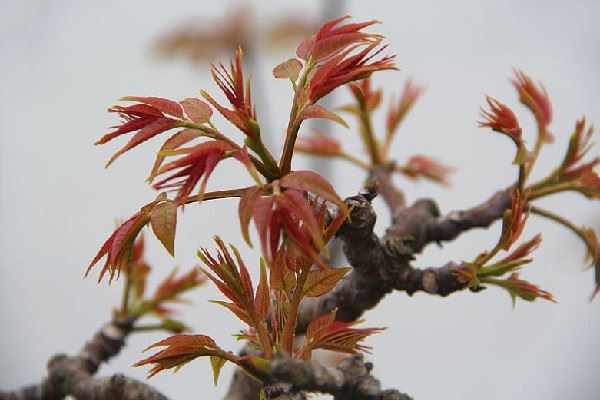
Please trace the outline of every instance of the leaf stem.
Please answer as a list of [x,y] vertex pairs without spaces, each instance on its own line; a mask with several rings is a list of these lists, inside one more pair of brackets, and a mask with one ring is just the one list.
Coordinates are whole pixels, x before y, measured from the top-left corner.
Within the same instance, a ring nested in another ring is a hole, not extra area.
[[311,58],[305,66],[304,71],[299,81],[298,88],[295,92],[289,118],[287,130],[281,158],[280,160],[279,169],[282,176],[290,172],[291,168],[291,161],[293,156],[294,148],[299,129],[302,122],[299,118],[299,114],[305,106],[310,104],[311,101],[303,100],[303,96],[306,96],[306,90],[308,75],[316,64]]
[[[276,161],[268,150],[263,142],[259,136],[258,140],[247,139],[246,144],[257,154],[269,173],[267,178],[273,178],[271,180],[276,179],[280,175],[278,166]],[[256,167],[256,164],[253,160],[253,162]],[[262,174],[267,177],[264,173]]]
[[533,151],[530,158],[520,170],[519,175],[519,188],[522,188],[526,179],[528,178],[538,157],[545,140],[546,134],[547,136],[546,128],[538,123],[538,132],[536,140]]
[[375,137],[372,122],[371,116],[366,109],[364,101],[359,101],[359,118],[361,125],[361,135],[364,143],[369,153],[371,159],[371,163],[374,167],[382,164],[382,158],[380,153],[379,146]]
[[530,209],[531,213],[538,215],[553,221],[565,227],[579,237],[585,244],[588,249],[589,254],[595,255],[596,249],[589,242],[582,229],[567,219],[548,210],[535,206],[531,206]]
[[[241,197],[245,191],[255,186],[249,186],[247,187],[226,190],[207,192],[203,195],[202,201],[212,200],[217,199],[226,198]],[[189,196],[185,199],[184,204],[189,204],[198,202],[199,200],[197,195]]]
[[571,182],[561,182],[563,183],[553,184],[549,186],[536,188],[534,187],[529,197],[529,200],[532,200],[546,196],[557,193],[572,190],[577,190],[577,187]]
[[131,286],[130,271],[130,266],[128,262],[127,269],[125,272],[125,277],[122,296],[121,303],[121,307],[120,314],[124,317],[129,316],[129,298]]
[[259,340],[262,345],[265,358],[269,359],[271,358],[273,349],[271,338],[266,328],[265,321],[257,316],[255,316],[256,325],[256,329]]

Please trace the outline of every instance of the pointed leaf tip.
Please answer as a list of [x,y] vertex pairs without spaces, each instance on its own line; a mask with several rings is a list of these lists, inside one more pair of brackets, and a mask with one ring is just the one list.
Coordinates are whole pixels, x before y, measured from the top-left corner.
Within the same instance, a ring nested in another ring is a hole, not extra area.
[[328,119],[337,123],[349,129],[349,126],[345,120],[338,115],[317,104],[313,104],[304,108],[299,117],[303,120],[308,119],[319,118]]
[[214,385],[216,386],[218,382],[219,375],[222,368],[225,364],[227,360],[218,356],[210,356],[210,360],[212,369],[213,371]]
[[150,220],[152,229],[155,235],[163,245],[170,255],[174,257],[174,242],[177,219],[177,207],[173,201],[168,201],[160,202],[153,207]]

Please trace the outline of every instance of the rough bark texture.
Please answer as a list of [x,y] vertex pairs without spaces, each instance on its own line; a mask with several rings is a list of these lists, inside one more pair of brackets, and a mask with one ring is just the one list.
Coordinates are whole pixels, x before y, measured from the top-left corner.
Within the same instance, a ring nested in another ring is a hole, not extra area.
[[275,397],[270,393],[266,392],[266,398],[281,400],[287,398],[301,399],[298,397],[285,397],[289,396],[295,396],[303,391],[319,392],[333,395],[335,400],[410,400],[410,397],[394,389],[386,390],[381,390],[380,382],[370,374],[373,367],[372,363],[365,363],[362,355],[356,355],[347,358],[335,367],[327,367],[315,362],[309,363],[287,357],[276,358],[271,364],[271,373],[277,379],[286,383],[280,387],[275,388],[281,391],[274,390]]
[[435,202],[430,199],[420,199],[408,208],[398,210],[394,213],[392,224],[386,232],[386,236],[397,237],[408,235],[413,237],[412,247],[415,252],[419,252],[427,245],[433,242],[451,241],[455,239],[462,233],[474,228],[487,228],[495,221],[501,218],[505,210],[511,207],[512,186],[508,188],[497,192],[484,202],[470,209],[459,211],[454,211],[444,216],[440,216],[439,210]]
[[104,378],[93,378],[100,365],[120,352],[133,326],[134,320],[122,320],[114,319],[98,331],[90,341],[86,343],[77,356],[70,356],[60,354],[55,356],[47,363],[48,375],[40,384],[28,386],[12,392],[0,392],[0,400],[60,400],[70,395],[80,400],[167,400],[167,398],[155,389],[143,383],[120,374]]

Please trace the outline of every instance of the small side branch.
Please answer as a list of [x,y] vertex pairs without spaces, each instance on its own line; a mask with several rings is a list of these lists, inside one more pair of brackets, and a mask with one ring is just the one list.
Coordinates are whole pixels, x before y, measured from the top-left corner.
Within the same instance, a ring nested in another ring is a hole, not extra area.
[[133,327],[135,319],[121,320],[115,318],[98,331],[76,356],[56,355],[47,363],[48,375],[40,384],[27,386],[11,392],[0,392],[0,400],[60,400],[70,395],[80,400],[112,400],[116,399],[129,400],[167,400],[167,398],[155,389],[134,379],[118,374],[105,378],[94,378],[93,376],[101,365],[119,353]]
[[386,232],[386,237],[396,237],[411,236],[414,240],[411,245],[415,253],[420,252],[427,245],[434,242],[451,241],[455,239],[462,233],[475,228],[487,228],[495,221],[502,218],[504,211],[511,208],[511,195],[514,188],[510,187],[497,192],[484,202],[470,209],[452,212],[441,217],[436,203],[430,199],[419,199],[411,206],[397,211],[393,217],[393,222]]

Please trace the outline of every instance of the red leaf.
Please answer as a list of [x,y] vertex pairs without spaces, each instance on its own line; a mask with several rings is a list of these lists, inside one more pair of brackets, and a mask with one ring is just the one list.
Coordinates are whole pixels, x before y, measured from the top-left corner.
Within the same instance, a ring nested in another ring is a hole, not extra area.
[[116,126],[117,129],[104,135],[98,140],[93,144],[98,145],[103,144],[121,135],[134,131],[138,130],[157,120],[159,117],[150,116],[152,117],[142,117],[126,121],[120,126]]
[[[251,278],[247,268],[240,255],[238,250],[232,245],[230,246],[233,251],[236,258],[237,263],[239,271],[240,280],[244,298],[247,302],[247,305],[254,306],[253,302],[254,298],[254,290]],[[224,244],[220,244],[222,251],[226,250]],[[233,261],[229,261],[232,266],[234,265]],[[216,238],[219,240],[221,238]],[[229,254],[225,253],[227,256]]]
[[498,132],[503,133],[513,140],[518,146],[522,141],[522,130],[516,117],[512,110],[508,106],[489,96],[486,96],[486,100],[490,108],[490,112],[481,107],[481,115],[484,120],[478,123],[480,127],[488,127]]
[[176,133],[166,140],[160,149],[157,155],[156,159],[149,177],[148,178],[148,182],[151,182],[154,178],[158,170],[166,157],[165,152],[176,149],[185,144],[197,138],[202,136],[202,132],[192,129],[185,129]]
[[324,156],[334,156],[342,154],[342,147],[339,141],[329,135],[313,135],[306,137],[299,137],[295,145],[295,150],[306,153]]
[[317,104],[313,104],[308,106],[303,109],[300,115],[300,119],[302,120],[318,118],[328,119],[337,123],[347,128],[349,128],[348,124],[338,115]]
[[508,290],[513,300],[513,304],[514,306],[515,297],[523,298],[521,299],[528,301],[533,301],[538,298],[542,298],[550,301],[555,302],[552,294],[524,280],[520,279],[518,273],[513,273],[505,282],[503,286]]
[[199,124],[203,124],[209,121],[212,115],[212,110],[208,104],[196,98],[186,98],[180,102],[189,118],[195,123]]
[[159,118],[143,127],[131,138],[127,144],[113,155],[106,164],[106,168],[115,161],[120,155],[144,142],[161,133],[171,129],[177,126],[180,122],[167,118]]
[[[265,198],[257,196],[254,202],[254,207],[252,211],[252,219],[254,220],[261,244],[261,250],[267,261],[270,264],[273,258],[272,256],[275,252],[277,248],[271,248],[268,244],[275,242],[277,245],[279,241],[279,227],[276,229],[271,229],[274,227],[273,220],[274,213],[273,206],[274,201],[273,196],[270,196]],[[276,234],[277,236],[276,240],[272,239]]]
[[177,276],[177,269],[175,268],[157,287],[153,295],[153,301],[159,309],[166,302],[176,302],[180,300],[179,297],[182,293],[199,286],[206,282],[206,277],[200,273],[200,271],[196,266],[183,275]]
[[265,262],[261,262],[260,271],[260,279],[259,284],[257,288],[255,299],[255,307],[257,311],[258,315],[261,319],[265,319],[267,315],[269,310],[270,300],[270,292],[267,277],[266,267],[264,263]]
[[378,60],[368,63],[377,55],[387,47],[383,46],[375,50],[379,44],[379,40],[370,44],[364,49],[356,54],[350,55],[353,49],[348,49],[333,57],[328,61],[321,65],[317,66],[314,73],[310,79],[309,90],[309,97],[313,104],[321,98],[325,96],[338,87],[350,82],[364,79],[370,76],[373,72],[385,70],[396,70],[397,68],[394,63],[395,56],[385,56]]
[[255,186],[248,189],[244,192],[240,198],[238,213],[239,212],[240,225],[241,229],[244,239],[249,246],[252,247],[248,228],[252,215],[256,201],[260,197],[264,191],[263,187]]
[[348,216],[349,212],[344,202],[339,197],[330,183],[324,178],[315,172],[309,171],[294,171],[283,177],[280,182],[281,186],[287,188],[292,188],[303,191],[310,192],[328,201],[337,205],[341,209],[344,214]]
[[159,110],[164,113],[180,118],[184,118],[181,106],[176,102],[164,98],[156,97],[130,96],[126,96],[120,99],[122,101],[135,101],[146,104]]
[[301,42],[296,51],[297,55],[301,58],[307,60],[311,58],[317,61],[333,56],[349,46],[363,43],[378,39],[377,35],[359,32],[364,28],[379,22],[374,20],[360,23],[355,23],[343,25],[336,28],[337,24],[350,17],[346,16],[326,22],[320,28],[315,35]]
[[201,183],[198,196],[202,197],[207,180],[215,167],[226,155],[226,151],[231,149],[231,145],[225,142],[217,140],[213,140],[198,144],[190,148],[181,150],[188,154],[161,167],[157,172],[158,175],[163,174],[177,169],[181,169],[153,185],[156,190],[171,188],[177,188],[178,192],[174,202],[183,203],[199,181],[204,177]]
[[[552,117],[552,106],[547,92],[543,84],[536,85],[530,77],[521,70],[515,69],[515,79],[511,80],[514,86],[517,90],[519,94],[520,100],[534,115],[539,125],[544,127],[551,123]],[[549,140],[550,136],[545,138]]]
[[205,92],[201,91],[202,96],[227,119],[250,138],[254,140],[258,140],[259,132],[255,110],[252,104],[250,90],[249,81],[244,86],[244,80],[242,64],[243,53],[240,47],[236,53],[235,59],[231,61],[229,71],[221,64],[219,66],[211,65],[211,72],[213,79],[217,85],[225,95],[233,108],[231,110],[224,107],[219,104],[209,95]]
[[425,178],[446,186],[450,185],[448,176],[456,170],[454,167],[444,164],[430,157],[419,155],[412,155],[409,159],[406,165],[399,167],[399,170],[408,177],[412,179]]
[[508,255],[498,262],[503,264],[508,263],[512,261],[524,259],[526,257],[537,248],[540,244],[542,240],[541,234],[537,234],[531,239],[521,244]]
[[138,212],[118,227],[104,243],[88,267],[85,273],[85,277],[93,267],[100,259],[106,255],[107,259],[100,273],[98,281],[99,283],[106,273],[110,271],[110,280],[112,280],[115,274],[120,273],[120,269],[124,264],[128,263],[132,256],[133,244],[139,232],[149,221],[149,217],[142,212]]
[[312,244],[306,242],[306,240],[300,232],[305,232],[309,234],[312,239],[314,244],[320,251],[325,250],[325,243],[323,239],[321,229],[315,217],[314,211],[305,197],[298,191],[289,189],[275,198],[275,203],[283,209],[287,210],[287,215],[291,214],[297,216],[302,222],[301,230],[298,229],[297,223],[291,222],[289,217],[283,219],[286,223],[286,233],[293,237],[296,244],[300,247],[308,251],[312,250]]
[[384,328],[372,328],[362,329],[350,328],[358,322],[344,322],[335,320],[335,310],[331,313],[320,317],[314,320],[308,325],[306,333],[306,342],[303,348],[299,350],[300,356],[306,357],[312,350],[320,348],[335,351],[347,353],[354,353],[357,351],[366,351],[370,348],[360,343],[367,337],[375,333],[381,332]]
[[283,291],[291,297],[293,290],[296,286],[296,276],[289,265],[287,256],[289,252],[285,250],[278,252],[270,270],[270,283],[273,290]]
[[394,102],[389,109],[386,118],[386,134],[388,142],[396,130],[405,117],[408,112],[413,106],[421,95],[424,89],[421,85],[414,84],[412,80],[410,79],[405,82],[402,94],[398,102]]
[[243,322],[250,326],[252,325],[252,322],[250,318],[246,312],[240,307],[232,303],[230,303],[222,301],[218,301],[212,300],[211,302],[215,304],[221,305],[229,310],[238,318]]
[[204,335],[175,335],[149,346],[146,350],[157,347],[168,347],[149,357],[134,364],[134,366],[140,366],[150,364],[155,364],[153,368],[149,371],[149,378],[161,371],[167,369],[175,368],[177,369],[196,358],[203,356],[222,356],[226,353],[217,346],[213,339]]
[[227,248],[220,238],[216,235],[215,240],[219,249],[217,253],[217,259],[213,258],[206,249],[202,249],[198,254],[204,264],[205,264],[217,275],[219,279],[207,273],[208,276],[222,293],[233,302],[233,306],[228,303],[217,302],[228,308],[251,327],[256,328],[257,325],[262,323],[263,319],[257,315],[254,292],[252,282],[247,269],[236,248],[231,246],[235,256],[235,262]]

